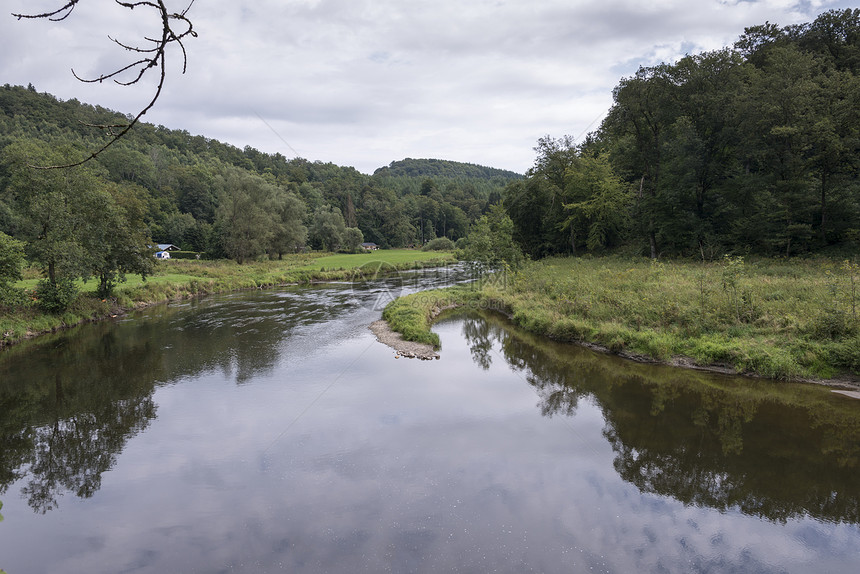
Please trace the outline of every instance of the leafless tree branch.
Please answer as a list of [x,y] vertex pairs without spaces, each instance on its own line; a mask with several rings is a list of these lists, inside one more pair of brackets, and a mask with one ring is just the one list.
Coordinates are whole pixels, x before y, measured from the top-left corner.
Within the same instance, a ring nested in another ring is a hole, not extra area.
[[[88,83],[100,83],[106,80],[112,80],[119,85],[126,86],[137,84],[149,70],[157,69],[159,77],[154,95],[147,105],[127,124],[112,125],[106,124],[102,125],[84,124],[104,130],[110,138],[104,145],[80,161],[63,165],[41,166],[31,166],[40,169],[55,169],[75,167],[92,160],[128,133],[155,104],[161,94],[166,78],[167,49],[172,44],[177,44],[181,50],[183,65],[182,73],[186,72],[187,54],[183,40],[197,35],[187,14],[195,0],[191,0],[182,12],[169,12],[163,0],[145,0],[133,2],[114,0],[118,5],[131,10],[138,8],[152,9],[157,12],[161,22],[161,38],[144,37],[143,40],[153,45],[143,47],[124,43],[108,36],[110,40],[128,52],[145,55],[129,64],[111,72],[89,79],[78,76],[73,69],[72,73],[77,80]],[[11,14],[19,19],[45,19],[53,21],[61,21],[67,18],[82,0],[68,0],[63,6],[53,11],[36,14]],[[127,73],[134,74],[128,81],[122,81],[117,78]]]

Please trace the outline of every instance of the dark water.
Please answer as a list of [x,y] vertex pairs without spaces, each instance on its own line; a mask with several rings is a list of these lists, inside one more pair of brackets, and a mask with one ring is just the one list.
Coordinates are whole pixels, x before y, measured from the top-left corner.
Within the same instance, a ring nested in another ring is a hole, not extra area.
[[[856,572],[860,561],[860,404],[813,386],[776,384],[631,363],[531,337],[492,315],[457,314],[438,323],[443,359],[435,361],[398,360],[366,330],[394,284],[375,283],[356,289],[347,284],[238,294],[155,308],[117,322],[92,325],[9,350],[0,356],[0,567],[8,573],[227,572]],[[421,277],[423,284],[440,283],[446,278]]]

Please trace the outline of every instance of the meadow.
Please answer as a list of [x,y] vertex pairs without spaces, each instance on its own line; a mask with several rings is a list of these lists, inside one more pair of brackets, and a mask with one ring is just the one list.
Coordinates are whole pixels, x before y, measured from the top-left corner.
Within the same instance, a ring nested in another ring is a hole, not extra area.
[[[527,263],[516,272],[508,272],[466,294],[462,288],[418,296],[394,304],[387,315],[409,324],[407,306],[425,311],[434,307],[433,296],[446,305],[459,298],[465,303],[503,310],[518,326],[556,340],[596,344],[616,353],[663,362],[719,367],[774,379],[828,379],[843,375],[860,376],[860,270],[855,262],[823,259],[747,259],[732,256],[713,263],[656,261],[618,257],[597,258],[553,258]],[[411,331],[418,341],[433,342],[420,333],[423,324],[415,323]]]

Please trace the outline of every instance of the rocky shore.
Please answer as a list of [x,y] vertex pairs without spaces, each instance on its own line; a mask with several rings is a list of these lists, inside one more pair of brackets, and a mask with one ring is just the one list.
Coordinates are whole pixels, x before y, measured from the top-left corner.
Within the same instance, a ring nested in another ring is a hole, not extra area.
[[428,360],[439,359],[439,355],[431,345],[404,340],[400,333],[393,331],[385,320],[379,320],[372,323],[369,328],[376,336],[380,342],[387,345],[396,351],[395,358],[415,358],[423,360]]

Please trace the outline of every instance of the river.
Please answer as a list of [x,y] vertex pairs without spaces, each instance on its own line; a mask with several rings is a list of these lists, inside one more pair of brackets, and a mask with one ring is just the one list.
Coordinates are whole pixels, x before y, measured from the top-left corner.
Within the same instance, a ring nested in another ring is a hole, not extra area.
[[13,347],[0,354],[0,568],[8,574],[282,572],[635,572],[854,573],[860,563],[860,403],[812,385],[783,384],[634,363],[525,334],[490,312],[452,312],[435,325],[442,341],[441,360],[398,359],[367,330],[390,295],[449,282],[448,273],[422,273],[360,285],[342,284],[237,293],[157,306],[113,321],[88,325]]

